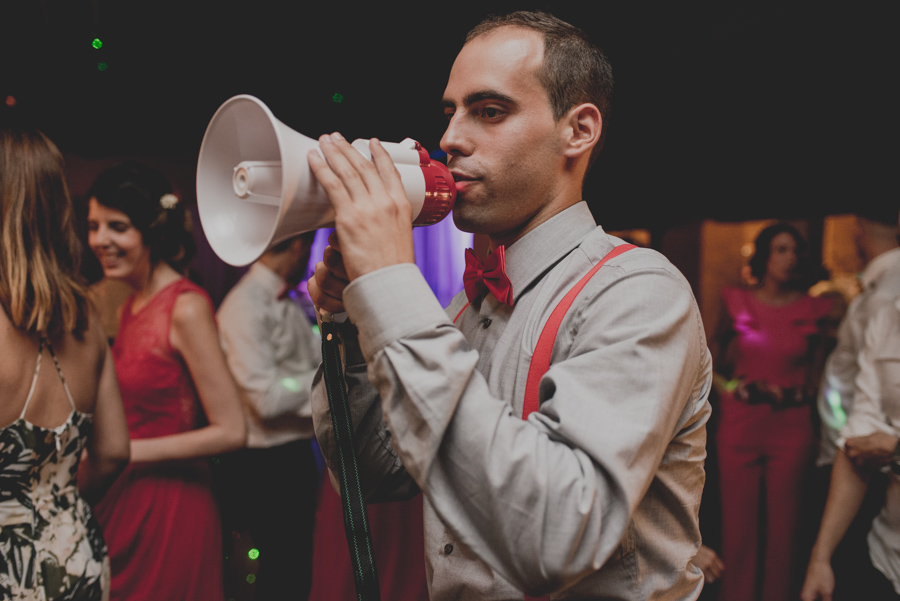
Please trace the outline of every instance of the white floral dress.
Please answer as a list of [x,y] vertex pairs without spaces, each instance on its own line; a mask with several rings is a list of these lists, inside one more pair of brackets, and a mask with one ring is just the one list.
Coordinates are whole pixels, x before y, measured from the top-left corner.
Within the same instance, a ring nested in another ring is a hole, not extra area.
[[[33,382],[21,415],[16,421],[0,430],[0,599],[39,601],[52,600],[104,601],[108,599],[110,573],[106,546],[100,529],[87,504],[77,492],[76,477],[81,454],[92,427],[92,415],[77,411],[51,346],[42,339],[40,346]],[[30,424],[24,416],[33,394],[45,346],[52,357],[72,408],[69,418],[57,428],[49,429]]]

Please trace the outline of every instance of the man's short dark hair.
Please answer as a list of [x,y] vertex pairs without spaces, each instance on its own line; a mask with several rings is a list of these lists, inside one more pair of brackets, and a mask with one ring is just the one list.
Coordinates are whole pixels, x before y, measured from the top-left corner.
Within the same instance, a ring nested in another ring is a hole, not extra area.
[[506,15],[489,17],[474,27],[465,38],[467,43],[480,36],[502,27],[518,27],[532,30],[541,34],[544,42],[543,64],[538,73],[539,80],[547,91],[555,120],[559,120],[572,108],[583,103],[592,103],[598,107],[602,120],[602,127],[600,137],[592,152],[591,159],[592,163],[604,145],[611,109],[613,82],[612,68],[606,56],[588,37],[582,30],[545,12],[518,11]]

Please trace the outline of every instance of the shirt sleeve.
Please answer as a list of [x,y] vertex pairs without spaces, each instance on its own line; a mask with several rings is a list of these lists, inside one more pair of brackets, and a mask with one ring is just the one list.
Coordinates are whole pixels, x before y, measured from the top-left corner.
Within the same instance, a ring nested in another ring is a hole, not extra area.
[[859,373],[857,374],[853,408],[846,425],[841,431],[838,446],[842,448],[847,438],[870,435],[876,432],[883,432],[896,436],[900,435],[900,431],[893,427],[883,405],[884,398],[882,369],[889,368],[886,364],[900,365],[900,357],[889,351],[891,346],[884,343],[897,334],[895,319],[897,310],[892,304],[882,308],[870,322],[865,331],[865,344],[859,356]]
[[[367,502],[378,502],[402,500],[414,497],[419,491],[417,484],[407,473],[391,441],[392,437],[382,416],[381,403],[377,390],[369,381],[366,363],[359,345],[356,327],[350,322],[335,324],[341,341],[344,379],[347,385],[347,392],[361,487]],[[311,393],[312,415],[316,438],[328,466],[334,472],[340,464],[338,459],[331,413],[323,370],[321,365],[314,377]]]
[[[594,277],[563,325],[577,330],[565,357],[557,358],[541,384],[542,409],[526,422],[512,412],[509,401],[494,397],[476,366],[478,357],[427,290],[427,285],[413,266],[394,266],[357,279],[345,290],[344,299],[350,315],[359,320],[361,345],[370,377],[381,398],[384,419],[393,436],[392,447],[446,526],[469,548],[519,588],[536,595],[565,588],[601,567],[618,547],[673,438],[680,432],[692,439],[666,461],[684,464],[684,481],[670,484],[701,491],[703,470],[688,468],[702,462],[711,367],[696,306],[686,283],[663,269],[650,269],[621,278],[612,267]],[[687,532],[697,524],[682,524]]]

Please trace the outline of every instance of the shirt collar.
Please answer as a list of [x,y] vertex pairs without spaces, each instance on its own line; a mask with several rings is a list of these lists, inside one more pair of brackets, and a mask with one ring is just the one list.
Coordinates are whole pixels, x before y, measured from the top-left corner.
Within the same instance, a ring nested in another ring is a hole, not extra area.
[[597,227],[586,202],[582,201],[557,214],[508,247],[505,252],[506,272],[512,284],[514,301],[529,288],[532,283],[559,261],[580,245],[584,238]]
[[277,297],[284,289],[286,284],[285,280],[276,273],[257,260],[250,268],[246,277],[250,278],[254,281],[261,287],[271,292],[273,297]]
[[863,289],[867,289],[877,284],[885,272],[894,264],[900,260],[900,248],[895,248],[882,253],[871,260],[861,273],[860,279]]

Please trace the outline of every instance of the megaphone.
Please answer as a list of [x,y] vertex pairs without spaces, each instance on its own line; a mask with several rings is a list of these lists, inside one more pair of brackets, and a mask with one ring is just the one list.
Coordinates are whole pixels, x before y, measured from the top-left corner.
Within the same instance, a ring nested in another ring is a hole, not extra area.
[[[215,113],[208,126],[201,145],[197,174],[197,200],[201,225],[214,252],[230,265],[243,266],[254,261],[273,245],[293,235],[334,225],[334,212],[327,195],[308,166],[307,157],[309,150],[318,148],[318,142],[295,131],[278,121],[263,102],[253,96],[241,95],[228,99]],[[443,219],[451,210],[456,196],[455,184],[446,165],[433,160],[418,142],[407,139],[399,143],[382,142],[398,170],[414,217],[413,225],[430,225]],[[367,159],[371,159],[367,140],[357,140],[351,145]]]

